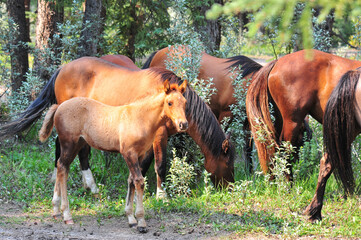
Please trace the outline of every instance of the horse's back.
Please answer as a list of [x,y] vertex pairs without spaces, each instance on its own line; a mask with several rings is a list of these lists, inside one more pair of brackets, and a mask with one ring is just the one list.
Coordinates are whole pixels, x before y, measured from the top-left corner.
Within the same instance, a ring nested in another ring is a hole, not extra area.
[[122,55],[107,55],[100,57],[102,59],[120,66],[128,68],[135,71],[139,71],[140,69],[129,57]]
[[151,73],[149,69],[138,71],[133,71],[127,68],[115,65],[99,58],[89,57],[84,57],[73,61],[63,66],[55,82],[55,95],[59,104],[73,97],[88,97],[99,101],[109,105],[117,106],[126,104],[138,98],[143,94],[157,87],[162,82],[156,75]]
[[[344,73],[361,65],[361,62],[348,59],[316,50],[304,50],[286,55],[278,59],[269,76],[268,85],[272,97],[276,103],[280,108],[284,104],[292,105],[294,110],[306,112],[311,112],[311,115],[321,122],[327,101],[332,91],[337,84],[339,80]],[[287,104],[285,100],[287,98]]]

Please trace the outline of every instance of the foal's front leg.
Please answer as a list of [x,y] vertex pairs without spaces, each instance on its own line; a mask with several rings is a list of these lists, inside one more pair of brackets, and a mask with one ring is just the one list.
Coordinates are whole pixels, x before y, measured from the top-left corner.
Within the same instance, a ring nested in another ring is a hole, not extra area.
[[126,202],[126,214],[128,218],[129,224],[132,228],[137,221],[134,219],[133,212],[134,188],[136,192],[136,209],[135,216],[138,221],[138,225],[137,228],[140,233],[145,233],[148,231],[146,226],[146,222],[144,216],[143,198],[144,188],[144,179],[141,173],[138,159],[137,154],[132,152],[127,153],[129,154],[123,155],[129,168],[130,176],[128,180],[128,192]]
[[126,203],[125,212],[128,219],[129,227],[132,227],[130,228],[137,226],[137,221],[134,216],[133,211],[133,203],[134,199],[135,187],[133,182],[133,178],[131,174],[129,174],[128,181],[128,191],[126,199]]

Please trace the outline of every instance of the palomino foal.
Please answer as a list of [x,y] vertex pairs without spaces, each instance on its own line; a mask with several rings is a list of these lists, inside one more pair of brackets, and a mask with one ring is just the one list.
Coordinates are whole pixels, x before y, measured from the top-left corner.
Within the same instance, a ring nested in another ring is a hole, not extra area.
[[[59,105],[52,105],[46,115],[41,129],[39,133],[41,141],[45,141],[49,136],[54,125],[57,131],[60,143],[61,153],[57,166],[57,173],[53,199],[54,218],[61,216],[62,209],[65,224],[73,224],[68,201],[66,184],[70,165],[81,148],[87,143],[92,147],[102,150],[120,152],[125,160],[129,168],[128,191],[125,211],[131,228],[136,226],[141,233],[148,232],[144,216],[143,200],[144,182],[139,163],[152,145],[157,129],[165,124],[167,119],[171,119],[177,131],[184,131],[188,128],[188,124],[185,113],[186,100],[183,95],[186,89],[187,82],[185,81],[179,86],[175,84],[170,85],[168,80],[165,80],[164,87],[159,93],[147,97],[131,104],[117,107],[109,106],[88,98],[72,98]],[[136,190],[136,207],[135,218],[133,212],[133,201]]]

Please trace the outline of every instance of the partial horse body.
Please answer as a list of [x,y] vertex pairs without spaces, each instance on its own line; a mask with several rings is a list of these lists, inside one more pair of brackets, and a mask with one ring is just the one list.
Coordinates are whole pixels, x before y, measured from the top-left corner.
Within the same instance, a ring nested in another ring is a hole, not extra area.
[[316,192],[309,206],[306,208],[305,213],[310,214],[315,219],[321,219],[321,212],[323,204],[323,197],[327,181],[333,171],[337,179],[342,183],[347,194],[352,194],[355,186],[351,157],[351,145],[355,138],[361,131],[361,83],[360,79],[361,75],[360,68],[356,70],[351,70],[344,74],[333,91],[327,103],[324,116],[323,129],[325,154],[321,160],[320,168]]
[[[73,224],[68,201],[66,184],[70,165],[79,151],[86,143],[95,148],[106,151],[121,152],[129,168],[128,191],[125,210],[130,227],[137,226],[139,231],[143,233],[148,231],[144,217],[143,197],[144,187],[144,179],[141,172],[140,163],[146,153],[152,145],[158,128],[163,126],[170,119],[178,132],[187,130],[188,122],[185,115],[186,101],[183,95],[186,89],[186,80],[179,86],[175,84],[170,85],[167,79],[164,83],[164,89],[155,95],[151,95],[128,105],[113,107],[88,98],[79,97],[68,100],[59,105],[52,105],[46,116],[39,134],[41,141],[45,141],[49,136],[54,125],[57,131],[60,143],[61,153],[58,163],[56,180],[53,199],[54,217],[58,217],[63,209],[64,222],[68,224]],[[137,193],[135,218],[133,211],[133,202],[135,190]]]
[[[83,57],[67,64],[55,72],[36,100],[21,114],[19,118],[9,123],[0,126],[0,138],[5,136],[14,135],[23,131],[41,116],[42,112],[52,104],[56,103],[59,104],[73,97],[87,97],[99,101],[108,105],[117,106],[128,104],[142,97],[152,91],[156,91],[162,85],[164,81],[168,79],[173,83],[180,83],[181,79],[177,77],[174,73],[165,69],[155,68],[134,71],[94,57]],[[211,178],[216,185],[221,184],[227,185],[227,183],[234,181],[233,173],[234,169],[234,148],[226,137],[213,114],[209,108],[192,89],[188,88],[185,94],[187,101],[186,113],[189,123],[188,133],[200,147],[205,157],[205,167],[207,171],[211,173]],[[173,124],[167,122],[164,126],[158,129],[155,139],[153,148],[157,156],[156,159],[161,159],[165,158],[166,146],[168,136],[176,133]],[[161,189],[161,184],[165,179],[165,164],[157,164],[156,170],[157,174],[157,186]],[[87,161],[89,147],[82,149],[79,153],[79,158]],[[59,150],[56,154],[60,155]]]
[[[350,70],[355,69],[361,66],[361,62],[340,57],[330,54],[315,50],[304,50],[289,54],[264,66],[254,77],[252,82],[248,90],[246,102],[247,112],[258,153],[261,167],[266,174],[272,166],[271,156],[281,141],[290,141],[293,146],[300,146],[301,142],[299,137],[305,127],[303,122],[307,114],[315,118],[318,122],[323,123],[323,120],[327,102],[332,92],[343,74]],[[321,214],[320,209],[315,211],[316,207],[310,205],[305,212],[310,215],[310,220],[321,219]],[[269,103],[272,103],[275,119],[275,125],[271,120],[269,107]],[[324,158],[322,159],[320,169],[326,168]],[[260,129],[264,134],[261,139],[257,135]],[[292,166],[290,166],[290,172],[289,179],[292,179]]]
[[[241,74],[245,81],[243,81],[243,89],[247,89],[247,86],[251,81],[254,75],[263,66],[247,57],[242,55],[224,59],[215,57],[203,52],[202,54],[198,78],[203,79],[208,83],[211,81],[216,91],[210,98],[209,106],[220,123],[225,117],[230,117],[232,121],[232,114],[230,108],[231,104],[236,104],[236,100],[234,96],[234,80]],[[173,60],[172,57],[184,57],[189,50],[188,46],[178,45],[161,49],[151,55],[142,68],[155,67],[161,67],[166,68],[166,63]],[[249,134],[246,134],[245,139],[246,144],[245,151],[246,165],[247,163],[250,173],[252,170],[252,158],[251,160],[252,144],[251,139]],[[247,119],[244,123],[245,134],[246,133],[250,132]]]

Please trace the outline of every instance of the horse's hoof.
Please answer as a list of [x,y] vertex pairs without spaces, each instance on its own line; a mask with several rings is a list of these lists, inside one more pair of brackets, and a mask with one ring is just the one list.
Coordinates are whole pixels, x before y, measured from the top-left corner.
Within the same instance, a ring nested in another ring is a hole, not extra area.
[[93,198],[99,199],[100,197],[99,193],[94,193],[93,196]]
[[129,227],[132,228],[136,227],[137,225],[137,223],[132,223],[134,224],[129,224]]
[[61,216],[62,218],[61,213],[57,214],[54,214],[53,217],[56,221],[57,220],[61,218]]
[[313,223],[315,223],[319,221],[322,221],[322,217],[320,216],[311,216],[308,218],[308,222]]
[[149,230],[145,227],[139,227],[137,228],[140,233],[147,233],[148,231]]
[[74,223],[75,222],[71,219],[69,220],[64,220],[64,223],[68,225],[73,225]]

